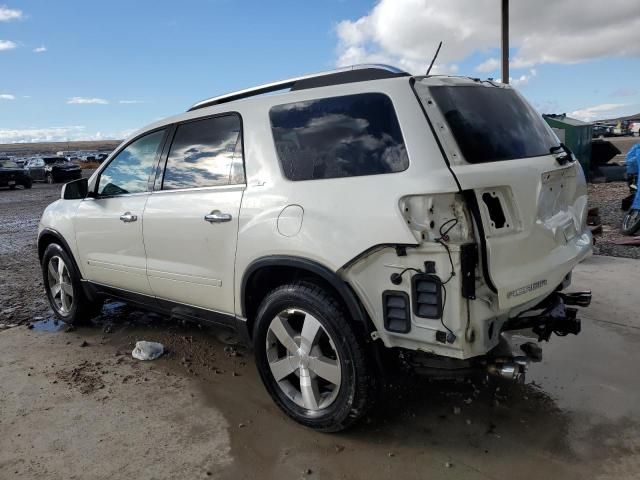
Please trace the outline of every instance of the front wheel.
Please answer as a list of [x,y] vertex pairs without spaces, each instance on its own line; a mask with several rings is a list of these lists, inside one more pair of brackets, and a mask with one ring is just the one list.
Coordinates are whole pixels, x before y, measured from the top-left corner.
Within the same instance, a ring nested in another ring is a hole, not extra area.
[[320,287],[305,281],[279,287],[268,294],[259,308],[254,329],[255,358],[259,372],[267,390],[278,406],[289,416],[299,423],[320,431],[333,432],[343,430],[364,415],[374,403],[376,380],[361,340],[357,338],[346,315],[338,302]]
[[99,314],[102,308],[102,301],[91,301],[85,294],[82,288],[80,275],[71,258],[60,245],[53,243],[46,248],[42,261],[43,282],[50,305],[57,317],[67,323],[78,324],[85,322]]
[[633,235],[640,230],[640,210],[636,209],[632,209],[624,216],[622,224],[622,233],[626,235]]

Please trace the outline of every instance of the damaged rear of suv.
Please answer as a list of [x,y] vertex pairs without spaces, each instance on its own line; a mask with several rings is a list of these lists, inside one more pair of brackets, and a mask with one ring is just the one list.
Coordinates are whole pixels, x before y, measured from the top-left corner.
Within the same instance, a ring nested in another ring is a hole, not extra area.
[[64,186],[63,200],[48,207],[40,224],[39,248],[45,286],[53,309],[63,320],[77,321],[95,314],[103,297],[116,297],[178,317],[233,326],[253,344],[258,372],[275,402],[294,420],[318,430],[337,431],[359,419],[371,406],[389,358],[398,355],[421,372],[449,376],[481,371],[515,380],[522,377],[528,362],[542,357],[537,342],[510,346],[506,332],[529,329],[541,340],[581,331],[574,306],[589,306],[590,292],[567,293],[573,267],[591,252],[591,236],[586,224],[587,193],[580,165],[528,103],[509,86],[467,78],[440,76],[416,77],[387,66],[360,66],[257,87],[199,102],[186,113],[152,124],[129,138],[91,178]]

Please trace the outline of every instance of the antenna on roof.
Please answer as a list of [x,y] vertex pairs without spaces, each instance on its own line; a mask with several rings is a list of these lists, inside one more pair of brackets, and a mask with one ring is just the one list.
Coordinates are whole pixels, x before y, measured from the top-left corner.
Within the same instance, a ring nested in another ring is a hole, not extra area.
[[425,75],[428,76],[432,68],[437,57],[442,46],[443,41],[440,41],[437,49],[433,57]]

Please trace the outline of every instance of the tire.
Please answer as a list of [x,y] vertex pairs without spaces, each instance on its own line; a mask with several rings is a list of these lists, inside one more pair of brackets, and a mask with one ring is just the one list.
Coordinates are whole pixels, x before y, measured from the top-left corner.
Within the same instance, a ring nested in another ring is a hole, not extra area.
[[622,226],[622,233],[626,235],[633,235],[640,230],[640,210],[632,209],[627,212],[623,219]]
[[14,190],[16,189],[16,185],[11,185],[9,186],[10,190]]
[[[81,285],[81,277],[73,261],[67,252],[58,243],[51,243],[45,250],[42,261],[43,284],[51,307],[57,317],[67,323],[75,325],[85,323],[100,313],[103,304],[102,300],[92,301],[87,298]],[[63,282],[57,282],[60,288],[56,288],[56,280],[61,278]]]
[[32,181],[30,180],[28,180],[23,183],[23,188],[26,189],[31,189],[32,187]]
[[53,177],[50,173],[46,175],[46,183],[50,184],[54,184],[55,182]]
[[373,405],[377,392],[377,381],[362,341],[356,337],[346,314],[335,298],[314,283],[297,282],[279,287],[267,295],[259,307],[254,328],[254,343],[256,364],[265,387],[277,405],[291,418],[302,425],[324,432],[336,432],[346,428],[365,415]]

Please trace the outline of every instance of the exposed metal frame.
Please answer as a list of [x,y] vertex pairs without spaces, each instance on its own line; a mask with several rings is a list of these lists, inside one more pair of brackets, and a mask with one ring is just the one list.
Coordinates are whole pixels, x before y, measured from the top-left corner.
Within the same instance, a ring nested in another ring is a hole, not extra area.
[[400,76],[409,75],[407,72],[392,66],[381,64],[360,64],[328,71],[320,72],[261,85],[211,98],[201,101],[193,105],[188,111],[190,111],[249,97],[291,88],[298,82],[311,79],[333,75],[341,73],[368,69],[377,70]]

